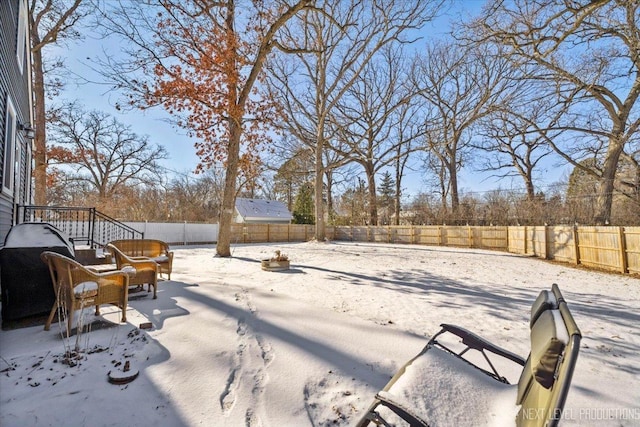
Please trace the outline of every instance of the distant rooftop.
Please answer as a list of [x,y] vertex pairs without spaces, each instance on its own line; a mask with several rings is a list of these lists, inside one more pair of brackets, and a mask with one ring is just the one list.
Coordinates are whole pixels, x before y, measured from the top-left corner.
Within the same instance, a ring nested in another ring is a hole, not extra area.
[[283,202],[271,200],[240,198],[236,198],[236,208],[237,212],[240,217],[238,222],[290,222],[292,218],[292,215]]

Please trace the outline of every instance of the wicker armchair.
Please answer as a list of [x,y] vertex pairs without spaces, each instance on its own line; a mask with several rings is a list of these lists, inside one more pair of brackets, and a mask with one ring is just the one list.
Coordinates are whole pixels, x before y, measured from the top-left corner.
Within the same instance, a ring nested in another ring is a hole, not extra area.
[[59,307],[67,309],[67,336],[70,335],[73,323],[74,311],[89,306],[96,306],[95,314],[100,315],[99,307],[103,304],[112,304],[118,306],[122,311],[122,323],[126,322],[126,311],[128,296],[129,277],[124,272],[118,271],[103,273],[97,273],[86,268],[74,260],[58,253],[46,251],[41,254],[41,259],[48,265],[56,297],[56,301],[45,324],[44,330],[49,330],[54,316]]
[[158,264],[150,258],[142,257],[130,257],[124,253],[111,243],[106,245],[106,249],[110,252],[115,259],[116,265],[119,270],[125,269],[132,267],[135,269],[135,274],[130,275],[129,282],[129,286],[148,284],[147,289],[150,293],[150,287],[153,286],[153,299],[157,299],[157,280],[159,269]]
[[167,274],[167,277],[170,281],[174,252],[170,251],[169,245],[163,241],[155,239],[123,239],[109,242],[111,245],[115,246],[122,252],[132,259],[146,258],[150,258],[158,264],[158,271],[160,275]]

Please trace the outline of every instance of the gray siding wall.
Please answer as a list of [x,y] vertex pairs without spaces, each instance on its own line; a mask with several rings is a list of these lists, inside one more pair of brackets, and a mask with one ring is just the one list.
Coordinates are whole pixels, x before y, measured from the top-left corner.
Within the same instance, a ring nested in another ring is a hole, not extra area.
[[[29,57],[28,50],[21,71],[16,57],[17,48],[18,20],[21,0],[0,0],[0,183],[5,174],[4,165],[5,140],[7,113],[7,100],[9,96],[16,110],[17,123],[31,123],[30,101],[31,93],[29,89],[29,68],[27,61]],[[15,141],[20,157],[20,163],[14,173],[14,194],[8,195],[0,191],[0,247],[4,242],[6,235],[13,224],[13,217],[16,204],[30,203],[31,173],[31,141],[24,138],[24,133],[17,131]]]

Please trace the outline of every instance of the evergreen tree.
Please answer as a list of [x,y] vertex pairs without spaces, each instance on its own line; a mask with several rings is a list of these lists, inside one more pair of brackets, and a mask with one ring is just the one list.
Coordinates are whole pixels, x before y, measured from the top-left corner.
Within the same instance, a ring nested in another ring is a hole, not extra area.
[[381,224],[390,224],[390,219],[394,211],[395,195],[395,183],[389,171],[385,171],[379,189],[378,205],[381,211]]
[[313,186],[308,182],[307,184],[300,186],[300,188],[294,204],[293,215],[293,223],[298,224],[315,224],[313,194]]

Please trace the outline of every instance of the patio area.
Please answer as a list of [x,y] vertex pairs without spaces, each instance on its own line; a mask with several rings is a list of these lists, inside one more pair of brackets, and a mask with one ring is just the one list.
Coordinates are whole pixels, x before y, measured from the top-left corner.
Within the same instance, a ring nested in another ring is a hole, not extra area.
[[[101,320],[79,335],[61,339],[62,328],[55,321],[48,333],[39,325],[0,332],[0,426],[88,425],[229,426],[347,426],[355,424],[376,394],[402,364],[419,352],[441,323],[455,323],[525,357],[529,343],[529,308],[539,292],[558,283],[584,337],[561,425],[640,426],[640,389],[636,378],[640,369],[640,278],[592,271],[502,252],[409,245],[335,242],[327,243],[302,243],[233,245],[231,258],[216,258],[214,246],[175,246],[171,280],[159,281],[156,301],[146,291],[130,295],[126,324],[120,324],[117,308],[103,305]],[[271,257],[276,249],[289,256],[291,269],[279,272],[262,271],[260,260]],[[107,375],[127,361],[140,375],[127,385],[109,384]],[[77,345],[83,350],[74,367],[64,363],[64,351]],[[83,312],[87,325],[95,318],[89,308]],[[140,324],[151,322],[151,329],[137,329]]]

